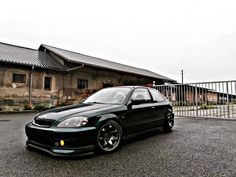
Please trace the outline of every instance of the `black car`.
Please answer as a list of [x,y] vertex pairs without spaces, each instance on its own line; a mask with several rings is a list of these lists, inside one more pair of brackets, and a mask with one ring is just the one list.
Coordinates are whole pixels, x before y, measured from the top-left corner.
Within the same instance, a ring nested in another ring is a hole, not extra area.
[[174,124],[174,115],[169,101],[156,90],[152,88],[148,88],[139,86],[124,86],[122,87],[115,87],[102,89],[89,97],[82,103],[77,105],[67,106],[53,109],[40,113],[30,122],[25,127],[25,129],[28,139],[26,143],[27,147],[44,151],[55,156],[66,156],[85,155],[92,154],[96,150],[103,152],[112,152],[117,150],[123,139],[145,132],[150,131],[162,126],[165,131],[171,131]]

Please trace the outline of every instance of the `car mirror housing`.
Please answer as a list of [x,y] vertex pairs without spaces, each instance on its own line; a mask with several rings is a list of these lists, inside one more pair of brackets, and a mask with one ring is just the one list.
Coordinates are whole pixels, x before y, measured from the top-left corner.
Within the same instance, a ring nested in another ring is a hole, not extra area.
[[147,100],[143,99],[139,99],[141,100],[131,100],[131,105],[137,105],[145,103],[147,103]]

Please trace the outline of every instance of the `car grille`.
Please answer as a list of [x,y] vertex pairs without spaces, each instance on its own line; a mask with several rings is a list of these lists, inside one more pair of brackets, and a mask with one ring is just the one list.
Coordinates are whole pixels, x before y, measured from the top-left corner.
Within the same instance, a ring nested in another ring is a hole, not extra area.
[[56,120],[49,119],[45,119],[35,118],[33,122],[33,124],[38,125],[36,126],[47,127],[51,127],[52,125],[55,121]]
[[52,141],[53,137],[51,132],[50,131],[46,131],[38,129],[31,129],[33,128],[25,130],[28,132],[26,132],[29,139],[33,141],[38,142],[38,143],[50,146],[52,146],[53,141],[52,143]]

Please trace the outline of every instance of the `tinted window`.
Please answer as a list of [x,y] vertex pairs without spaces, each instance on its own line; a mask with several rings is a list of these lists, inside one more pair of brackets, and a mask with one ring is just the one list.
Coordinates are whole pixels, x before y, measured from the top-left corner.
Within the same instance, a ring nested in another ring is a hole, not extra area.
[[26,75],[24,74],[15,74],[14,72],[13,77],[13,78],[12,82],[17,83],[25,83],[25,81]]
[[154,89],[150,89],[150,91],[154,101],[161,102],[165,100],[164,98],[158,91]]
[[131,98],[133,100],[147,100],[145,101],[151,100],[150,94],[149,93],[147,89],[135,89],[135,90],[132,95]]

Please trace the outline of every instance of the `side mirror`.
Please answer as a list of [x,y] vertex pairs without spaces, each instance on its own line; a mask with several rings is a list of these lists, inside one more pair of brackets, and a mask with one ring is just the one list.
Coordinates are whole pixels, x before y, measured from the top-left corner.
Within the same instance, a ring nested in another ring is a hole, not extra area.
[[134,105],[138,105],[146,103],[148,103],[148,101],[143,99],[141,100],[133,100],[131,99],[130,103],[126,106],[128,106],[128,109],[132,109],[133,104]]
[[145,103],[147,103],[147,101],[143,99],[139,100],[131,100],[131,105],[137,105]]

